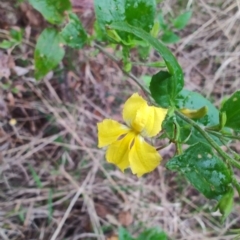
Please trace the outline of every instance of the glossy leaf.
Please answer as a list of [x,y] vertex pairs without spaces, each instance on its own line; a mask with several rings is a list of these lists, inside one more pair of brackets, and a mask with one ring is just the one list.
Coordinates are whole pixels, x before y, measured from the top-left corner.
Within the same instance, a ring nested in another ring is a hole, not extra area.
[[65,43],[71,47],[78,49],[80,49],[83,47],[87,40],[87,34],[80,21],[77,15],[73,13],[70,13],[69,16],[69,22],[63,29],[61,33],[61,35],[65,41]]
[[178,95],[176,99],[176,106],[180,109],[184,108],[193,109],[199,109],[205,106],[205,107],[209,108],[207,113],[204,117],[197,120],[197,121],[201,123],[205,126],[215,125],[219,123],[219,112],[215,106],[208,100],[203,96],[201,94],[184,89]]
[[[205,126],[211,126],[219,124],[219,112],[213,104],[204,97],[201,94],[183,89],[178,95],[176,99],[176,104],[177,108],[181,109],[186,108],[194,110],[195,109],[199,109],[206,106],[208,110],[206,115],[199,119],[192,119]],[[175,121],[181,126],[180,133],[179,142],[183,142],[190,145],[194,144],[197,142],[203,142],[208,143],[197,130],[177,116],[175,116]],[[166,132],[166,136],[173,136],[174,126],[173,118],[166,118],[163,124],[163,128]],[[222,145],[221,141],[216,137],[210,134],[209,135],[220,145]]]
[[237,91],[229,98],[225,101],[221,109],[221,112],[225,112],[227,117],[225,125],[226,126],[233,129],[237,131],[240,131],[240,91]]
[[151,94],[155,101],[162,107],[167,108],[171,105],[173,105],[175,96],[174,95],[175,93],[172,89],[171,83],[173,82],[171,74],[165,71],[161,71],[154,75],[153,76],[150,84],[150,88]]
[[212,151],[211,147],[203,143],[198,143],[191,146],[181,155],[175,157],[170,160],[166,165],[167,168],[171,170],[176,170],[182,173],[190,182],[194,187],[208,198],[213,199],[211,198],[218,199],[228,191],[229,185],[231,182],[231,172],[226,166]]
[[35,50],[34,54],[35,66],[35,78],[38,80],[45,76],[48,72],[57,66],[62,59],[64,55],[64,50],[62,44],[62,40],[57,30],[53,29],[47,28],[41,34],[38,39]]
[[105,29],[105,26],[114,22],[118,22],[125,21],[134,26],[138,26],[148,32],[152,29],[154,21],[156,5],[155,7],[155,0],[134,0],[136,1],[130,0],[94,0],[94,5],[95,9],[96,17],[102,29]]
[[188,11],[180,15],[175,19],[173,20],[173,24],[175,28],[179,29],[183,29],[188,23],[192,15],[192,12],[190,11]]
[[173,32],[171,31],[166,31],[166,33],[165,31],[161,37],[161,40],[165,43],[169,44],[178,42],[180,39],[180,37]]
[[114,23],[109,26],[112,28],[121,31],[125,31],[133,34],[147,42],[155,48],[160,54],[164,60],[168,69],[169,72],[172,76],[172,87],[171,91],[174,92],[173,96],[176,96],[182,89],[184,84],[183,73],[181,68],[176,59],[169,49],[163,44],[159,41],[151,36],[150,34],[139,28],[137,28],[126,23],[122,22],[118,23]]
[[71,4],[69,0],[29,0],[30,4],[43,15],[46,20],[53,24],[58,24],[62,22],[64,18],[64,12],[70,10],[71,10]]

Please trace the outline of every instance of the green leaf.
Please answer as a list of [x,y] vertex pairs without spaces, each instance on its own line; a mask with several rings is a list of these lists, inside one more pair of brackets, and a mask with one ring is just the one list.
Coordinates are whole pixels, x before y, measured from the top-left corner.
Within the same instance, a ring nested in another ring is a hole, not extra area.
[[219,201],[216,207],[217,210],[218,208],[222,215],[221,220],[222,222],[228,217],[231,212],[233,207],[234,195],[234,191],[232,187],[230,187],[227,193],[225,193]]
[[179,41],[180,39],[180,37],[173,32],[171,31],[168,31],[164,32],[161,38],[161,40],[165,43],[169,43],[167,44],[174,43],[175,43]]
[[10,32],[10,34],[13,40],[14,39],[17,43],[21,43],[22,41],[23,35],[23,31],[22,30],[18,31],[14,29],[11,29]]
[[173,20],[173,24],[175,28],[179,29],[183,29],[188,23],[192,15],[192,12],[190,11],[188,11],[180,15],[175,19]]
[[62,59],[64,55],[64,50],[62,46],[62,40],[57,30],[53,29],[47,28],[41,34],[38,39],[35,50],[34,54],[35,66],[35,78],[38,80],[45,76],[48,72],[57,66]]
[[162,29],[163,30],[167,30],[168,27],[164,19],[164,17],[161,11],[158,15],[158,18],[160,26]]
[[107,24],[111,24],[113,22],[125,21],[134,26],[137,26],[149,32],[152,29],[154,21],[156,5],[155,7],[155,0],[134,0],[136,1],[128,0],[94,0],[94,4],[96,16],[99,23],[104,30]]
[[[164,132],[165,134],[160,138],[166,138],[166,137],[175,142],[177,141],[179,143],[186,143],[190,145],[195,143],[201,139],[201,141],[205,141],[205,139],[200,136],[198,136],[197,141],[195,136],[196,135],[192,136],[193,130],[192,126],[185,122],[177,116],[173,115],[174,116],[167,116],[162,125]],[[179,127],[180,126],[179,130],[179,134],[176,136],[176,123]],[[175,138],[178,137],[178,138],[177,139]]]
[[77,15],[73,13],[70,13],[69,16],[69,22],[63,29],[61,33],[61,35],[65,41],[65,43],[71,47],[78,49],[80,49],[83,47],[87,40],[87,34],[80,21]]
[[177,156],[173,158],[167,162],[166,167],[171,170],[176,170],[182,173],[190,182],[194,187],[208,198],[213,199],[211,198],[218,199],[228,191],[228,187],[232,180],[231,177],[231,172],[226,166],[212,151],[211,147],[203,143],[198,143],[191,146],[181,155]]
[[[192,119],[195,121],[205,126],[211,126],[219,124],[219,112],[215,106],[209,101],[204,97],[201,94],[184,89],[180,92],[176,98],[176,107],[180,109],[184,108],[193,109],[198,109],[204,107],[204,106],[208,108],[207,114],[203,117],[199,119]],[[179,126],[181,126],[180,131],[180,135],[178,141],[181,143],[185,143],[191,145],[197,142],[202,142],[207,143],[206,139],[202,137],[202,136],[197,130],[177,116],[175,116],[170,118],[170,117],[166,118],[163,124],[163,128],[167,135],[171,140],[175,130],[174,125],[174,117]],[[218,138],[211,134],[208,134],[220,145],[222,145]]]
[[2,40],[4,41],[0,42],[0,48],[4,49],[8,49],[12,47],[17,43],[14,41]]
[[118,239],[121,240],[134,240],[131,236],[131,235],[125,228],[121,227],[119,229],[118,235]]
[[172,76],[172,92],[174,92],[175,93],[171,95],[177,96],[175,95],[182,90],[184,84],[183,73],[181,68],[176,59],[169,49],[163,44],[156,39],[151,36],[150,34],[139,28],[137,28],[128,24],[123,22],[117,23],[116,22],[112,24],[111,23],[110,27],[117,30],[121,31],[125,31],[133,34],[147,42],[155,48],[160,54],[164,60],[168,69],[169,72]]
[[141,78],[144,83],[147,87],[150,87],[151,77],[147,75],[143,75]]
[[223,112],[225,112],[227,117],[225,125],[226,126],[235,130],[238,131],[240,130],[240,91],[237,91],[229,98],[225,101],[220,111]]
[[[148,32],[153,28],[156,6],[155,0],[134,0],[136,1],[130,0],[94,0],[94,4],[96,16],[98,22],[102,30],[105,31],[107,26],[113,22],[122,22],[124,21],[134,26],[138,26]],[[130,41],[135,37],[129,32],[127,33],[119,33],[120,37],[123,39],[125,44],[134,44]]]
[[63,21],[64,17],[64,12],[67,11],[71,10],[71,4],[69,0],[29,0],[30,4],[43,15],[45,19],[49,22],[53,24],[59,24]]
[[219,122],[219,112],[215,106],[208,100],[203,96],[201,94],[184,89],[178,95],[176,99],[176,104],[177,108],[182,109],[182,108],[195,109],[199,109],[205,106],[209,109],[207,113],[204,117],[197,120],[197,121],[205,126],[209,126],[218,124]]
[[167,236],[161,229],[157,228],[151,228],[149,229],[148,229],[141,233],[137,238],[137,240],[167,240]]
[[154,22],[156,6],[155,0],[126,0],[125,3],[125,21],[132,25],[136,27],[141,27],[139,28],[146,30],[144,31],[150,32],[154,24]]
[[173,83],[172,77],[170,73],[165,71],[161,71],[154,75],[153,76],[150,84],[150,88],[151,94],[155,101],[162,107],[167,108],[171,105],[173,105],[175,96],[174,95],[175,92],[171,90],[173,89],[171,84]]

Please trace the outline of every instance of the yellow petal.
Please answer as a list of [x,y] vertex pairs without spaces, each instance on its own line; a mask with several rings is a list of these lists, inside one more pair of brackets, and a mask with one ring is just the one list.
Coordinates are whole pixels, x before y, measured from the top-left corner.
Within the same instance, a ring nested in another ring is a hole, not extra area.
[[[140,108],[144,108],[147,106],[147,102],[137,93],[135,93],[125,102],[123,110],[123,118],[126,123],[130,126],[132,127],[132,125],[135,120],[137,113]],[[137,130],[136,128],[135,130]]]
[[138,177],[140,177],[144,174],[152,171],[159,165],[162,158],[161,157],[154,147],[153,147],[144,141],[142,137],[138,136],[135,139],[134,143],[130,151],[129,156],[130,167],[133,173],[133,174],[137,174]]
[[[162,127],[162,123],[164,120],[168,111],[167,109],[160,108],[152,106],[150,107],[148,107],[147,115],[145,110],[144,112],[138,114],[146,114],[147,116],[143,130],[142,128],[142,133],[141,133],[143,136],[152,137],[156,135],[161,131]],[[141,111],[140,109],[139,111]]]
[[129,167],[129,153],[131,145],[131,144],[135,136],[136,135],[132,132],[128,132],[124,137],[119,140],[116,141],[109,146],[106,153],[106,158],[109,163],[112,163],[116,165],[123,171],[127,168]]
[[106,119],[101,122],[97,124],[98,128],[98,147],[103,147],[108,145],[116,141],[121,136],[129,132],[130,131],[129,128],[121,124],[116,121],[110,119]]
[[161,131],[162,127],[162,123],[166,116],[168,110],[166,109],[156,107],[152,106],[148,106],[147,102],[140,96],[136,93],[135,93],[127,100],[124,106],[123,113],[123,117],[126,123],[133,129],[137,132],[143,134],[143,136],[145,136],[152,137],[156,135]]

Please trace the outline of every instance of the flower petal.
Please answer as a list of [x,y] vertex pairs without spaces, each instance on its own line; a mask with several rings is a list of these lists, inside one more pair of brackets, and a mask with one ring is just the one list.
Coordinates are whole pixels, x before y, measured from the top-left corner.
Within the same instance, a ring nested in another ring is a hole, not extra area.
[[98,130],[98,146],[99,148],[107,146],[116,141],[120,136],[125,134],[129,132],[130,130],[129,128],[124,125],[121,124],[116,121],[110,119],[106,119],[101,122],[97,124]]
[[129,153],[131,145],[132,142],[135,136],[136,135],[132,132],[127,133],[122,139],[116,141],[109,146],[107,151],[106,154],[106,158],[109,163],[112,163],[116,165],[123,171],[127,168],[129,167]]
[[145,142],[143,138],[139,136],[138,135],[135,139],[134,143],[130,151],[129,156],[130,167],[133,173],[133,174],[137,174],[138,177],[140,177],[144,174],[153,171],[159,164],[162,158],[161,157],[154,147]]
[[[129,127],[134,127],[132,125],[136,117],[137,113],[140,108],[144,108],[147,106],[147,102],[137,93],[135,93],[125,102],[123,110],[123,117],[124,121],[128,124]],[[137,130],[136,128],[135,130]]]
[[[162,127],[162,123],[167,115],[168,109],[158,108],[159,107],[150,106],[152,107],[148,107],[148,110],[147,119],[146,119],[144,128],[142,129],[142,133],[141,133],[143,136],[152,137],[156,135],[161,131]],[[147,114],[144,112],[140,113],[142,114]]]
[[127,100],[124,106],[123,113],[123,117],[128,126],[135,130],[136,132],[140,133],[144,136],[152,137],[156,135],[160,132],[162,127],[162,123],[166,116],[168,110],[166,109],[156,107],[152,106],[148,106],[147,102],[140,96],[136,93],[135,93]]

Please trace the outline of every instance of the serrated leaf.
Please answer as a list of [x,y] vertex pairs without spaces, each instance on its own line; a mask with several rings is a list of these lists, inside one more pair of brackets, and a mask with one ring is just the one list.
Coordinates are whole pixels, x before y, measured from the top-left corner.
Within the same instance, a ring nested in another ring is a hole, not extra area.
[[166,33],[165,31],[161,37],[161,40],[165,43],[169,44],[178,42],[180,39],[180,37],[173,32],[171,31],[166,31]]
[[229,98],[225,101],[220,111],[223,112],[225,112],[227,117],[225,125],[226,126],[235,130],[238,131],[240,130],[240,91],[237,91]]
[[71,10],[71,4],[69,0],[29,0],[30,4],[43,15],[45,19],[49,22],[53,24],[58,24],[62,22],[64,18],[64,12],[70,10]]
[[156,228],[151,228],[149,229],[148,229],[143,232],[138,236],[136,240],[167,240],[167,236],[166,233],[161,230],[162,229]]
[[177,156],[173,158],[167,162],[166,167],[171,170],[176,170],[182,173],[190,182],[195,188],[208,198],[212,199],[218,199],[228,191],[229,185],[232,181],[231,176],[231,172],[226,166],[212,151],[211,147],[203,143],[198,143],[191,146],[181,155]]
[[190,11],[188,11],[180,15],[176,18],[173,20],[173,24],[175,28],[179,29],[183,29],[188,23],[192,15],[192,12]]
[[[103,31],[106,31],[106,26],[114,22],[122,22],[124,21],[134,26],[138,26],[148,32],[153,28],[156,6],[155,0],[134,0],[136,1],[128,0],[94,0],[94,4],[96,16],[98,22]],[[125,44],[134,44],[130,42],[134,36],[130,33],[119,33],[120,37],[123,39]]]
[[161,71],[154,75],[153,76],[150,84],[150,88],[151,94],[155,101],[162,107],[167,108],[171,105],[173,105],[175,96],[174,97],[175,92],[172,88],[171,84],[173,81],[172,77],[170,73],[165,71]]
[[139,28],[137,28],[126,23],[123,22],[119,23],[114,23],[109,26],[112,28],[121,31],[125,31],[133,34],[142,39],[154,47],[160,54],[164,60],[168,69],[169,73],[173,76],[172,83],[172,88],[173,88],[175,92],[173,95],[176,96],[178,92],[182,90],[184,84],[183,73],[181,68],[176,59],[169,49],[163,44],[156,39],[151,36],[150,34]]
[[35,66],[35,78],[38,80],[45,76],[47,73],[58,65],[62,59],[65,53],[62,44],[62,40],[57,30],[48,28],[42,32],[37,41],[37,42],[34,54]]
[[80,21],[77,15],[73,13],[70,13],[69,16],[69,22],[63,29],[61,33],[61,35],[65,41],[65,43],[71,47],[78,49],[80,49],[83,47],[87,40],[87,34]]

